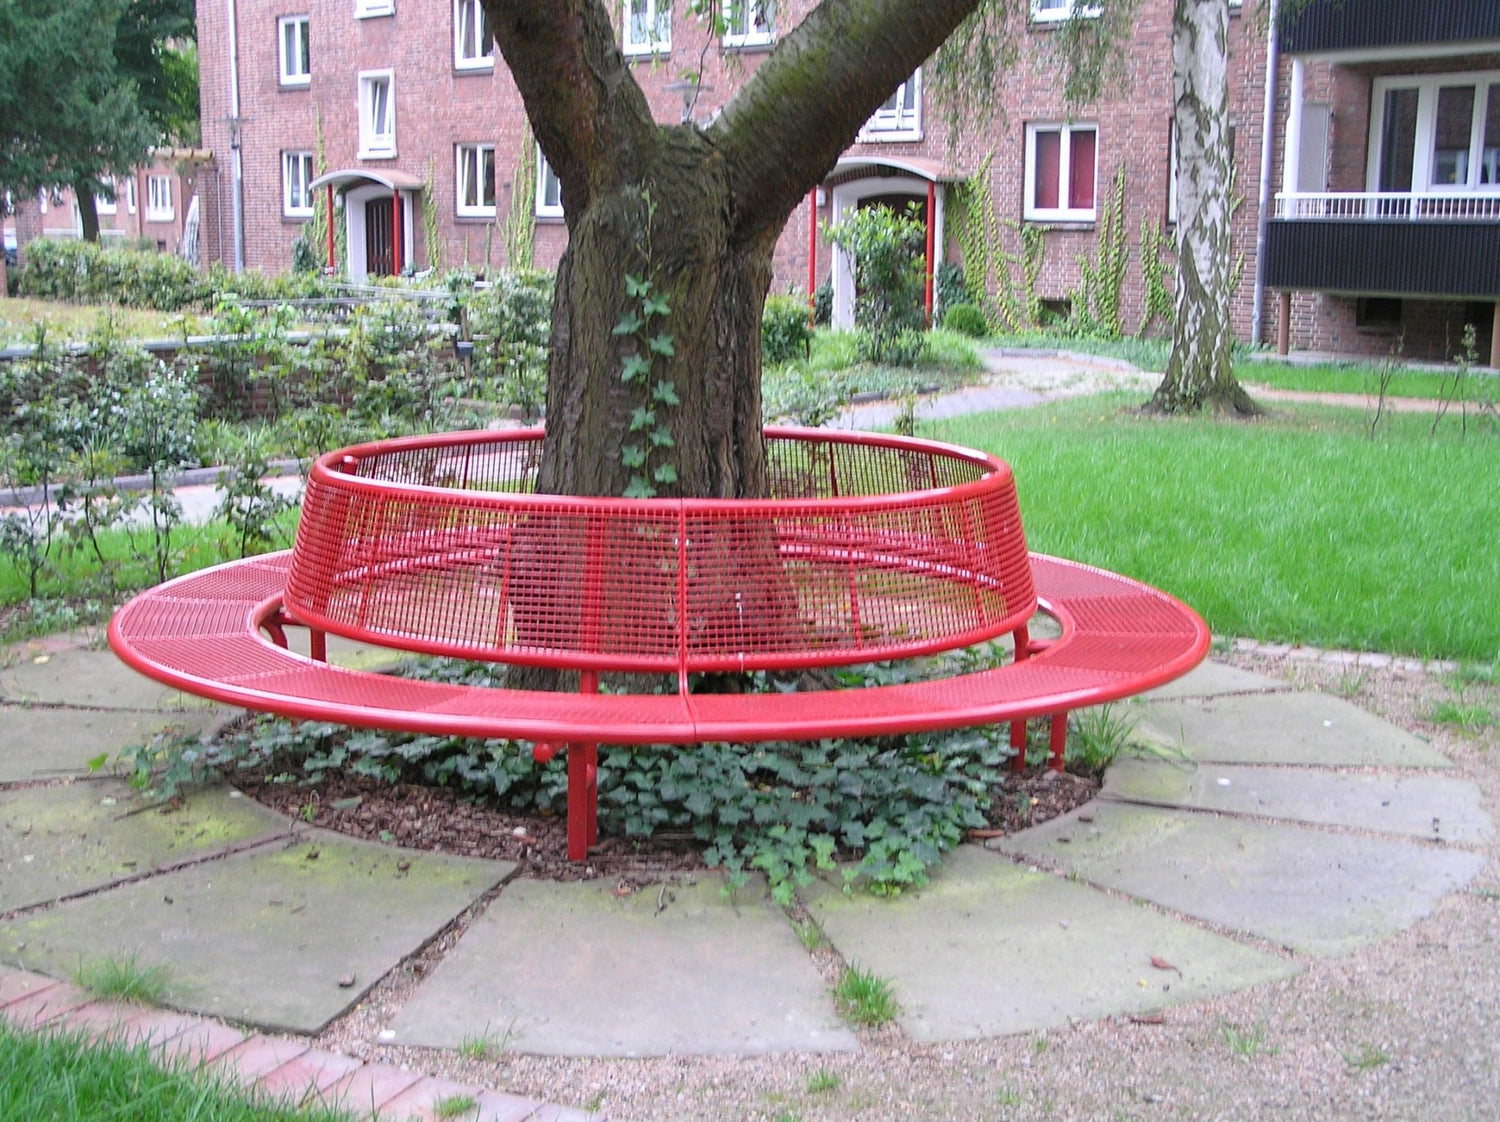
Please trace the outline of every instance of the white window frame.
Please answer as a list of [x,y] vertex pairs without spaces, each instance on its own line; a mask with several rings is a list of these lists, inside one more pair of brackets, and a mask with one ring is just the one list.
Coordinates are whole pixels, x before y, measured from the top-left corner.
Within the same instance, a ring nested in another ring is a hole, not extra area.
[[147,181],[146,221],[154,222],[173,221],[175,216],[175,208],[173,202],[172,177],[168,175],[149,175]]
[[481,0],[453,0],[454,65],[457,70],[494,70],[494,39],[488,28],[487,16]]
[[670,0],[645,0],[647,20],[652,32],[644,39],[634,38],[632,34],[634,25],[631,16],[632,0],[622,0],[621,49],[626,56],[645,56],[668,54],[671,49],[671,13]]
[[[1391,75],[1378,78],[1373,83],[1368,147],[1366,188],[1371,192],[1378,191],[1380,165],[1384,138],[1386,95],[1391,89],[1416,89],[1418,93],[1417,121],[1411,192],[1468,192],[1485,195],[1500,193],[1500,183],[1479,184],[1480,169],[1485,159],[1484,140],[1485,116],[1490,87],[1500,83],[1500,69],[1428,75]],[[1469,86],[1475,88],[1474,112],[1471,127],[1467,184],[1432,184],[1432,160],[1439,92],[1442,87]]]
[[[310,67],[310,17],[306,15],[293,15],[279,18],[277,26],[279,66],[279,84],[284,87],[297,87],[309,85],[311,80]],[[301,31],[296,34],[297,45],[302,50],[295,56],[289,52],[288,31],[299,27]]]
[[914,109],[908,115],[900,109],[888,110],[883,106],[874,113],[862,128],[858,140],[876,142],[919,141],[923,138],[922,125],[923,93],[921,71],[919,67],[898,89],[893,97],[899,107],[906,90],[915,87]]
[[496,214],[496,206],[493,195],[489,203],[485,204],[482,199],[482,187],[479,193],[479,203],[465,201],[471,185],[471,174],[482,167],[485,154],[489,154],[491,187],[492,193],[497,191],[495,172],[495,145],[487,143],[458,144],[455,149],[455,212],[460,217],[493,218]]
[[395,0],[355,0],[355,18],[360,19],[390,16],[395,14]]
[[[109,216],[116,215],[118,210],[118,194],[114,199],[106,200],[101,193],[96,194],[95,203],[96,214],[100,216]],[[101,180],[101,188],[106,188],[112,191],[118,191],[118,186],[113,179],[105,178]]]
[[[537,217],[550,218],[560,218],[564,216],[560,182],[550,167],[538,146],[536,156],[537,160],[536,175],[536,198],[535,213]],[[549,193],[547,189],[549,182],[557,183],[557,203],[550,203],[547,197]]]
[[[771,45],[776,39],[776,0],[724,0],[721,12],[726,28],[722,41],[725,48],[750,48]],[[753,27],[754,15],[763,14],[767,17],[765,26],[759,28]]]
[[[282,154],[283,198],[283,213],[286,218],[311,218],[314,213],[314,200],[309,185],[315,177],[312,150],[286,150]],[[304,202],[299,206],[294,199],[294,185],[299,185]]]
[[1102,9],[1099,5],[1089,3],[1085,0],[1054,0],[1049,6],[1043,7],[1044,0],[1030,0],[1030,16],[1032,21],[1038,23],[1060,23],[1075,17],[1080,18],[1098,18],[1102,13]]
[[[396,135],[396,108],[393,70],[359,71],[358,79],[359,157],[363,159],[386,159],[397,156]],[[386,85],[386,131],[377,133],[374,129],[374,89],[380,82]]]
[[[1068,123],[1044,122],[1030,123],[1026,126],[1024,176],[1023,219],[1029,221],[1074,222],[1093,222],[1097,220],[1099,152],[1099,127],[1097,121]],[[1090,208],[1070,208],[1064,203],[1071,181],[1072,136],[1074,132],[1093,132],[1095,138],[1094,157],[1094,206]],[[1055,208],[1040,208],[1034,206],[1037,167],[1036,152],[1036,136],[1042,133],[1059,132],[1059,206]]]

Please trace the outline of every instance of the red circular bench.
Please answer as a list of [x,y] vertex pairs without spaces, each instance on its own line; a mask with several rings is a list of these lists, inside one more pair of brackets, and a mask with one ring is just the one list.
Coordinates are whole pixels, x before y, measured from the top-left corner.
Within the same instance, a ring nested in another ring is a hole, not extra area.
[[[1141,692],[1187,672],[1205,656],[1210,636],[1198,615],[1168,595],[1117,574],[1027,552],[1011,469],[995,457],[930,441],[823,430],[767,429],[766,449],[772,498],[762,501],[592,499],[532,493],[541,432],[459,433],[377,442],[324,455],[312,468],[294,550],[192,573],[141,594],[115,614],[109,640],[122,659],[142,672],[186,691],[247,708],[366,727],[530,741],[542,757],[569,746],[569,856],[581,860],[596,834],[596,745],[770,740],[879,735],[1012,721],[1012,743],[1023,745],[1026,718],[1053,714],[1052,765],[1061,766],[1067,711]],[[1014,635],[1016,659],[1000,667],[960,676],[876,688],[753,694],[691,693],[691,676],[710,672],[790,669],[919,657],[1005,636]],[[580,692],[472,688],[331,667],[322,658],[327,633],[403,650],[577,671]],[[676,688],[660,693],[598,693],[600,673],[662,674]],[[283,629],[290,623],[311,629],[313,659],[287,651]],[[1056,619],[1058,637],[1035,641],[1028,625],[1038,610]]]

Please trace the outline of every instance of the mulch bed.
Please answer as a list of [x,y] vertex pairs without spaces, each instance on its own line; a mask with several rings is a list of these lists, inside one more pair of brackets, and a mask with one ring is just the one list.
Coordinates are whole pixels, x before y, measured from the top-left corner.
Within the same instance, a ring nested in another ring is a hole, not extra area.
[[[585,864],[566,860],[566,818],[556,814],[521,814],[499,809],[450,789],[410,784],[390,785],[369,777],[332,773],[315,785],[271,781],[266,771],[249,771],[236,774],[234,783],[249,796],[291,818],[359,838],[423,850],[521,863],[524,876],[567,881],[608,875],[643,884],[672,873],[704,870],[703,843],[687,835],[662,834],[640,839],[603,835]],[[999,837],[1067,813],[1095,796],[1098,781],[1068,773],[1029,770],[1021,774],[1006,773],[991,804],[989,830],[975,831],[975,838]]]

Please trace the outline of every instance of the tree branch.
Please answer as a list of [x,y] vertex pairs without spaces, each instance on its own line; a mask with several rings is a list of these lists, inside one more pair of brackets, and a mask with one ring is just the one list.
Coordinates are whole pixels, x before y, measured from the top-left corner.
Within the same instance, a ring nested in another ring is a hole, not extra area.
[[602,0],[483,0],[495,39],[517,85],[538,143],[562,185],[569,217],[583,212],[596,192],[605,192],[631,177],[643,153],[653,147],[656,130],[648,104],[619,51],[609,13]]
[[781,225],[812,184],[824,178],[870,116],[941,44],[982,0],[823,0],[772,52],[707,130],[726,158],[735,210],[735,237],[742,242]]

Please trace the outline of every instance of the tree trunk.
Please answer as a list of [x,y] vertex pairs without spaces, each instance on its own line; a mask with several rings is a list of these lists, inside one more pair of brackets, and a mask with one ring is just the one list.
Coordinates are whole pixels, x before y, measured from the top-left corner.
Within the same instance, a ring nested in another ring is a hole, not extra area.
[[[763,234],[742,245],[732,244],[732,209],[721,158],[696,128],[663,129],[654,156],[645,161],[638,178],[599,196],[570,224],[570,241],[557,273],[547,400],[548,430],[538,488],[544,492],[601,495],[644,493],[734,498],[765,494],[765,463],[761,439],[760,316],[772,275],[774,236]],[[630,330],[627,317],[641,321]]]
[[1246,417],[1260,412],[1233,375],[1230,304],[1243,261],[1232,256],[1231,220],[1235,209],[1232,156],[1228,130],[1228,0],[1175,0],[1173,35],[1178,216],[1177,227],[1178,270],[1173,345],[1165,374],[1147,407],[1151,410],[1170,413],[1199,411],[1206,407]]
[[72,184],[80,215],[83,241],[98,243],[100,236],[100,231],[96,197],[91,183],[81,178]]

